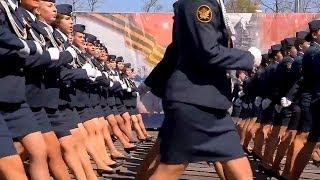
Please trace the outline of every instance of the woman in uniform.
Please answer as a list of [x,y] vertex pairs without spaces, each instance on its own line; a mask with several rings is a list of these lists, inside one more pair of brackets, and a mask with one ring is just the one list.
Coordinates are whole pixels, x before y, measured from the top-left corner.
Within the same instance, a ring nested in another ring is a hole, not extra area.
[[[291,160],[292,166],[293,164],[290,174],[285,174],[287,179],[295,180],[299,178],[303,171],[305,167],[309,162],[312,153],[317,144],[320,142],[320,130],[319,132],[320,125],[319,120],[320,118],[319,113],[320,105],[319,96],[320,92],[319,85],[319,78],[320,66],[319,62],[320,56],[320,20],[315,20],[308,23],[310,32],[308,36],[311,38],[311,42],[310,47],[305,53],[302,60],[303,91],[301,103],[302,112],[309,113],[308,114],[308,118],[304,119],[304,129],[311,130],[306,141],[296,139],[293,143],[294,154],[298,154],[294,160]],[[302,117],[305,118],[305,115],[302,113]]]
[[[66,66],[61,69],[60,76],[62,80],[60,85],[59,104],[59,111],[58,115],[61,117],[56,121],[54,122],[56,129],[60,129],[63,130],[67,129],[73,135],[68,135],[62,136],[59,140],[64,151],[64,156],[66,161],[68,165],[73,171],[76,177],[80,179],[97,179],[92,167],[89,159],[88,154],[83,143],[82,136],[78,127],[78,124],[80,119],[78,114],[71,105],[70,93],[73,92],[71,86],[71,82],[74,78],[79,79],[85,78],[89,79],[87,75],[92,73],[88,72],[82,69],[78,69],[74,66],[74,62]],[[73,32],[73,24],[71,16],[72,10],[72,6],[67,4],[61,4],[57,5],[58,15],[56,20],[53,24],[55,29],[53,34],[55,39],[59,44],[61,48],[67,48],[71,45],[68,39],[68,35]]]
[[252,172],[248,161],[244,154],[240,144],[239,138],[231,118],[227,111],[231,105],[229,101],[231,94],[223,92],[231,92],[231,88],[230,79],[227,78],[227,70],[252,70],[254,65],[259,66],[260,62],[254,60],[261,60],[261,54],[254,48],[250,49],[254,56],[247,51],[243,51],[236,49],[228,48],[228,31],[223,20],[223,5],[222,1],[216,1],[206,0],[196,1],[180,0],[176,7],[175,14],[176,30],[173,32],[178,51],[178,63],[168,81],[165,90],[164,102],[165,120],[160,133],[161,140],[160,145],[161,162],[150,179],[154,180],[161,179],[178,179],[181,174],[185,171],[189,163],[202,161],[221,162],[227,179],[252,179]]
[[[10,74],[15,72],[14,69],[9,69],[13,72],[7,71],[3,71],[2,67],[3,68],[10,68],[14,64],[19,65],[18,61],[14,62],[14,58],[20,61],[26,59],[24,58],[35,53],[36,53],[37,47],[35,43],[31,40],[27,40],[22,36],[18,37],[19,33],[12,30],[13,23],[19,24],[17,20],[17,14],[10,12],[17,12],[10,10],[15,10],[17,7],[17,1],[1,1],[0,8],[0,35],[1,49],[6,51],[0,51],[1,67],[1,76],[0,80],[1,84],[6,84],[6,86],[1,89],[0,96],[0,100],[1,104],[7,105],[7,101],[3,98],[11,95],[12,97],[14,91],[10,91],[10,87],[17,88],[16,85],[12,86],[10,84],[19,81],[14,81],[13,76]],[[28,179],[25,172],[21,159],[16,150],[13,144],[12,137],[10,130],[7,125],[5,120],[6,110],[3,105],[0,109],[0,141],[1,145],[0,154],[0,179],[17,179],[26,180]],[[8,19],[8,15],[12,14],[14,22]],[[21,90],[21,95],[24,95],[24,89]],[[10,59],[10,61],[6,62],[6,59]],[[23,81],[20,85],[24,85]],[[12,65],[9,63],[13,63]]]

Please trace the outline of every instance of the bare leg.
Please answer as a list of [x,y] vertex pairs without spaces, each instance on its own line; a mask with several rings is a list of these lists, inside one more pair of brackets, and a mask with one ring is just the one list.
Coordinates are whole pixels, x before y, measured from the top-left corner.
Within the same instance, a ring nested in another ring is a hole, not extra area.
[[68,135],[70,136],[66,136],[59,139],[61,146],[63,154],[64,159],[66,162],[69,168],[70,168],[74,175],[77,180],[86,180],[86,175],[84,170],[82,166],[80,158],[75,148],[75,141],[72,135]]
[[254,150],[253,150],[256,154],[258,156],[262,158],[264,154],[263,151],[263,149],[265,142],[268,137],[269,133],[271,130],[271,125],[261,125],[257,132],[255,136],[255,139],[254,144],[255,142]]
[[146,139],[146,138],[143,133],[140,127],[138,120],[136,116],[132,115],[131,117],[134,127],[135,131],[137,134],[139,139],[142,140]]
[[295,160],[296,162],[297,157],[302,149],[304,145],[307,141],[307,138],[309,133],[307,133],[303,132],[305,133],[300,133],[297,135],[296,136],[291,145],[288,151],[287,156],[286,162],[284,170],[282,174],[282,176],[288,179],[290,179],[290,175],[291,175],[294,168]]
[[[131,130],[129,131],[125,125],[125,121],[129,120],[127,119],[126,120],[120,115],[115,115],[115,118],[118,124],[118,126],[123,133],[124,133],[127,138],[128,136],[128,138],[130,142],[134,142],[134,139],[132,135],[132,131]],[[127,115],[123,115],[127,118],[128,118],[129,114],[123,113]]]
[[59,141],[54,132],[47,132],[49,133],[44,133],[43,136],[47,146],[48,159],[48,163],[50,171],[55,179],[63,180],[67,180],[70,179],[70,176],[68,172],[68,169],[62,157],[60,144]]
[[175,180],[179,179],[179,178],[183,173],[186,170],[187,166],[188,165],[179,164],[181,165],[170,165],[162,163],[160,163],[160,164],[157,168],[153,175],[150,178],[150,180],[164,180],[162,179],[171,180]]
[[221,180],[226,180],[225,173],[224,172],[223,165],[219,162],[215,162],[214,165],[215,170],[217,173],[220,179]]
[[250,164],[247,158],[245,157],[243,158],[241,158],[225,162],[222,162],[223,167],[225,176],[226,176],[226,179],[231,180],[249,180],[253,179],[253,175],[251,169]]
[[18,155],[14,155],[12,156],[8,156],[0,159],[0,179],[15,180],[28,180],[21,160],[19,156]]
[[[78,124],[80,135],[83,142],[84,147],[85,145],[86,151],[93,159],[97,165],[98,169],[111,170],[113,170],[111,168],[107,166],[107,165],[104,161],[107,157],[108,156],[102,157],[98,150],[98,140],[96,134],[96,127],[95,120],[90,120],[92,121],[87,121],[83,124]],[[84,153],[82,149],[80,147],[79,149],[81,153]]]
[[282,138],[277,150],[275,158],[273,164],[273,170],[278,173],[279,173],[280,169],[280,165],[283,158],[286,154],[287,150],[289,149],[290,145],[294,139],[297,132],[298,131],[290,130],[288,131],[287,131],[286,135]]
[[160,163],[160,139],[157,139],[157,140],[154,145],[149,151],[147,155],[144,160],[139,167],[135,179],[140,180],[146,180],[150,179],[151,175],[153,174]]
[[[127,112],[125,113],[124,114],[123,112],[122,117],[124,121],[124,124],[126,129],[126,133],[125,133],[129,139],[130,141],[134,141],[132,129],[131,122],[131,118],[129,113]],[[129,136],[127,135],[128,133],[129,135]]]
[[244,141],[245,135],[244,129],[245,125],[245,120],[243,120],[241,119],[238,123],[237,127],[240,138],[240,143],[242,146]]
[[107,121],[103,121],[105,122],[101,122],[105,124],[105,126],[104,126],[102,131],[105,142],[110,151],[110,154],[114,157],[124,157],[124,155],[117,150],[113,142],[110,134],[109,129],[107,126]]
[[81,133],[79,129],[77,127],[76,129],[72,129],[71,132],[73,136],[75,139],[75,144],[76,150],[80,159],[81,163],[86,175],[87,179],[92,180],[96,180],[98,179],[95,174],[93,170],[93,168],[90,161],[89,156],[86,150],[86,148],[83,142],[84,141]]
[[282,137],[283,132],[285,132],[286,128],[287,127],[281,126],[274,126],[271,131],[271,133],[266,144],[265,152],[263,158],[263,166],[266,168],[270,169],[272,166],[273,162],[274,154],[280,141]]
[[256,118],[252,118],[254,119],[250,119],[249,123],[246,129],[246,133],[243,146],[245,148],[243,149],[249,150],[249,144],[253,137],[251,133],[251,131],[254,127],[255,126]]
[[294,165],[290,179],[291,180],[298,180],[307,164],[308,164],[311,157],[313,151],[316,145],[316,143],[307,142],[304,147],[303,147],[299,153],[295,162],[294,161]]
[[142,131],[145,136],[145,137],[149,137],[149,135],[146,129],[143,121],[142,116],[141,114],[137,114],[136,116],[137,118]]
[[23,145],[28,152],[29,153],[30,165],[30,170],[29,168],[31,179],[36,180],[40,180],[49,179],[50,177],[47,160],[47,150],[45,142],[41,133],[40,132],[37,132],[26,135],[21,141]]
[[109,123],[114,133],[118,138],[121,143],[123,144],[124,148],[131,148],[135,146],[133,144],[128,142],[123,135],[121,130],[119,129],[117,121],[113,115],[110,115],[106,118],[108,119],[108,123]]
[[[97,132],[97,137],[99,148],[101,151],[102,152],[99,152],[100,156],[104,161],[107,165],[111,165],[117,163],[111,159],[107,152],[107,148],[105,142],[103,134],[103,131],[106,120],[102,117],[103,118],[100,118],[96,121],[98,130],[97,128],[98,134]],[[106,158],[103,158],[104,157]]]

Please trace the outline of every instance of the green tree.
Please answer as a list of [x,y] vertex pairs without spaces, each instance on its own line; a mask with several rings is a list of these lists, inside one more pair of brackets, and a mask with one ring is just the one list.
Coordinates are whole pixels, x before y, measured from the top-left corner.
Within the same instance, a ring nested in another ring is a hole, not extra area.
[[257,1],[247,0],[225,0],[225,4],[227,11],[227,12],[232,13],[255,13],[259,8],[258,3],[255,2]]

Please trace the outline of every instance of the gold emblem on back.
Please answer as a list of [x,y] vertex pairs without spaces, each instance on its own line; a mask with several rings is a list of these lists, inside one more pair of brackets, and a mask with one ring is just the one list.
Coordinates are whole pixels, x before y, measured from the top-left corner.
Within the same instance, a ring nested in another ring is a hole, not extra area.
[[212,11],[210,7],[206,5],[201,5],[197,10],[197,18],[200,22],[207,23],[211,21],[212,19],[212,15],[213,17]]

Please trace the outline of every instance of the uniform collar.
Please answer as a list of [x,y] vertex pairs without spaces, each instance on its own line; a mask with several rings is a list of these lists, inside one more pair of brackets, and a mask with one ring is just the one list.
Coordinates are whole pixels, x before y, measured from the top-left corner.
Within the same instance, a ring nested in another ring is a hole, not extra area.
[[32,13],[30,11],[26,10],[26,11],[29,15],[33,21],[36,21],[36,16]]
[[51,25],[50,25],[43,21],[41,21],[45,26],[46,24],[46,26],[49,30],[51,34],[54,32],[54,31]]
[[64,40],[64,41],[68,41],[68,37],[58,29],[56,29],[59,34],[61,35]]
[[304,56],[304,52],[300,51],[299,51],[297,55],[300,56]]
[[311,46],[313,46],[320,49],[320,44],[314,41],[311,43]]
[[16,10],[18,8],[18,4],[16,0],[7,0],[10,6],[13,10]]
[[82,53],[83,51],[79,49],[79,48],[74,45],[71,46],[77,51],[77,52]]

